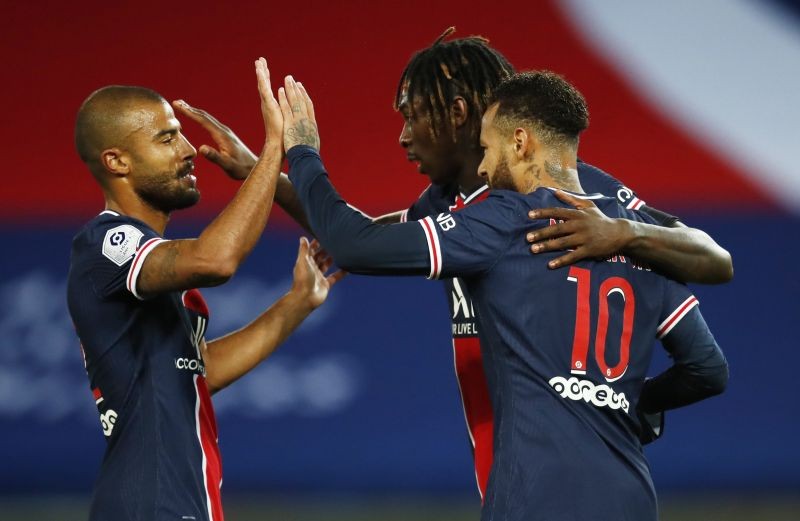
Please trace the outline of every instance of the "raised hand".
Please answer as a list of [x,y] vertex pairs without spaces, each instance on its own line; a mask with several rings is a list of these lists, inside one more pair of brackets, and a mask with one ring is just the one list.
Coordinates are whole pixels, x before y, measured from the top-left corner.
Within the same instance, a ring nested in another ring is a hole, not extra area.
[[532,243],[531,252],[538,253],[560,250],[573,250],[547,263],[549,268],[557,268],[572,264],[584,258],[606,258],[622,251],[632,238],[628,222],[624,219],[609,218],[599,210],[591,200],[577,198],[559,189],[555,195],[562,201],[575,207],[574,209],[560,208],[536,209],[529,212],[529,217],[533,219],[556,219],[564,222],[544,227],[527,234],[527,241]]
[[302,84],[295,82],[292,76],[286,76],[284,87],[279,89],[278,96],[280,107],[283,117],[283,134],[284,148],[285,152],[297,145],[307,145],[319,150],[320,146],[320,140],[315,118],[313,103]]
[[208,132],[216,145],[216,149],[208,145],[200,146],[199,151],[202,155],[225,171],[227,175],[233,179],[241,180],[247,177],[255,164],[257,157],[238,137],[232,130],[206,111],[192,106],[182,100],[177,100],[172,103],[179,112],[196,122]]
[[265,141],[265,148],[278,146],[280,148],[283,126],[283,117],[280,106],[275,98],[271,89],[270,74],[266,61],[263,57],[256,60],[255,65],[259,92],[261,99],[261,110],[264,123],[266,136]]
[[330,269],[333,262],[332,258],[322,249],[316,239],[310,244],[307,238],[301,237],[297,260],[294,269],[294,282],[291,290],[302,298],[304,298],[312,309],[321,305],[325,300],[331,287],[347,274],[343,271],[339,271],[327,276],[323,275]]

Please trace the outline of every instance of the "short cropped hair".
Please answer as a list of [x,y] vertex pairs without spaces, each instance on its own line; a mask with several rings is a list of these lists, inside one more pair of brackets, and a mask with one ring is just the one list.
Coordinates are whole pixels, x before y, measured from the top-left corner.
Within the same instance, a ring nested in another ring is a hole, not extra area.
[[120,133],[123,116],[130,107],[138,102],[147,102],[164,103],[165,99],[155,91],[144,87],[132,86],[110,85],[97,90],[90,95],[83,103],[77,113],[74,136],[76,149],[82,161],[88,164],[97,160],[97,154],[107,147],[116,145],[116,141],[121,138]]
[[535,127],[545,138],[553,143],[562,143],[577,147],[579,134],[589,126],[589,114],[586,102],[582,94],[561,76],[550,71],[528,71],[515,74],[500,84],[495,91],[493,100],[498,106],[494,121],[497,128],[508,128],[522,122]]

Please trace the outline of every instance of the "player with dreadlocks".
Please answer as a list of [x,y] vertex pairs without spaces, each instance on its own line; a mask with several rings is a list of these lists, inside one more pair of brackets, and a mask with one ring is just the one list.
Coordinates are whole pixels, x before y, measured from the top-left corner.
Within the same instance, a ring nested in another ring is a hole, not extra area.
[[[410,161],[418,163],[419,172],[429,176],[431,184],[408,209],[378,217],[375,221],[386,224],[450,213],[488,197],[488,188],[477,172],[484,154],[479,142],[482,115],[491,102],[496,87],[515,72],[513,67],[501,53],[491,47],[486,38],[476,36],[447,40],[456,30],[451,26],[428,47],[415,53],[401,75],[393,104],[405,120],[399,140]],[[558,229],[563,237],[533,246],[543,250],[571,248],[569,263],[587,257],[606,257],[621,251],[651,264],[679,281],[720,282],[730,279],[730,256],[702,231],[685,228],[667,228],[607,218],[589,201],[562,195],[576,210],[558,209],[558,218],[568,222],[548,228]],[[451,314],[455,366],[474,458],[476,480],[483,499],[492,463],[493,424],[492,412],[482,360],[474,309],[464,283],[457,278],[444,281]],[[245,178],[256,158],[230,130],[204,111],[183,104],[176,107],[208,130],[219,146],[219,151],[205,145],[200,148],[201,154],[226,169],[232,177]],[[678,224],[676,218],[648,208],[628,188],[601,170],[581,162],[578,166],[579,179],[586,192],[617,197],[622,206],[650,212],[666,226]],[[276,201],[303,225],[307,222],[288,180],[283,175],[276,190]]]
[[[408,210],[383,216],[377,220],[383,223],[420,219],[452,212],[486,199],[489,189],[477,171],[484,154],[479,142],[481,117],[492,100],[496,87],[515,70],[502,54],[488,45],[488,39],[478,36],[446,40],[456,30],[451,26],[429,47],[414,54],[402,74],[395,94],[395,107],[405,119],[400,140],[409,160],[418,164],[418,170],[430,178],[431,184]],[[572,235],[556,240],[573,242],[565,245],[547,243],[534,245],[540,251],[573,247],[571,262],[588,257],[604,257],[621,250],[649,262],[681,281],[711,282],[729,279],[730,256],[703,232],[686,228],[664,228],[647,225],[632,230],[628,221],[601,218],[592,201],[563,196],[579,209],[560,211],[558,217],[571,220],[559,226],[574,226]],[[473,451],[476,477],[483,498],[492,461],[492,412],[482,360],[474,308],[463,281],[456,278],[444,281],[451,310],[454,360]],[[587,193],[598,193],[617,198],[621,205],[649,213],[665,226],[674,226],[678,219],[648,207],[632,191],[604,172],[583,162],[578,163],[579,180]],[[633,233],[659,241],[648,241],[647,246],[634,248]],[[666,256],[671,248],[686,253],[686,257]],[[703,265],[705,274],[696,268]]]

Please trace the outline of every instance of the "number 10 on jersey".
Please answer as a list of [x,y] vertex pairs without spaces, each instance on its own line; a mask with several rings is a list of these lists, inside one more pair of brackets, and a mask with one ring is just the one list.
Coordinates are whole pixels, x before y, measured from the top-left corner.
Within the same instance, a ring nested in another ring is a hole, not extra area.
[[[624,376],[629,363],[630,345],[634,320],[635,302],[633,288],[627,280],[621,277],[614,276],[606,279],[600,284],[598,297],[599,307],[595,340],[595,360],[606,381],[613,382]],[[567,280],[577,284],[576,318],[570,369],[572,374],[586,374],[592,311],[590,306],[591,270],[574,266],[570,268]],[[624,307],[622,313],[622,330],[620,338],[619,362],[613,367],[609,367],[606,361],[606,348],[609,317],[609,297],[615,293],[619,293],[624,301]]]

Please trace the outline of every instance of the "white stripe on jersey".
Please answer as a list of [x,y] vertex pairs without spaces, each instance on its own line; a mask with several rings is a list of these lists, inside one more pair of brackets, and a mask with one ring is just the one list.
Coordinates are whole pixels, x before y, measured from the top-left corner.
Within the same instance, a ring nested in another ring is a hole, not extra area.
[[441,273],[441,265],[442,261],[441,250],[438,237],[433,219],[430,216],[418,221],[422,227],[425,235],[429,250],[430,264],[430,273],[427,279],[438,279]]
[[467,205],[479,195],[489,189],[489,185],[483,185],[483,186],[474,191],[473,193],[466,197],[462,194],[458,194],[461,196],[464,205]]
[[688,313],[693,308],[699,304],[699,302],[695,296],[691,295],[684,301],[658,326],[656,335],[658,339],[660,339],[667,335]]
[[544,187],[554,191],[560,190],[574,197],[581,199],[588,200],[599,199],[605,197],[602,193],[586,194],[578,194],[567,191],[559,188],[549,187]]
[[126,287],[138,300],[145,300],[136,292],[136,283],[140,272],[146,258],[153,249],[159,244],[167,241],[160,238],[152,238],[144,243],[137,251],[132,261],[126,280]]

